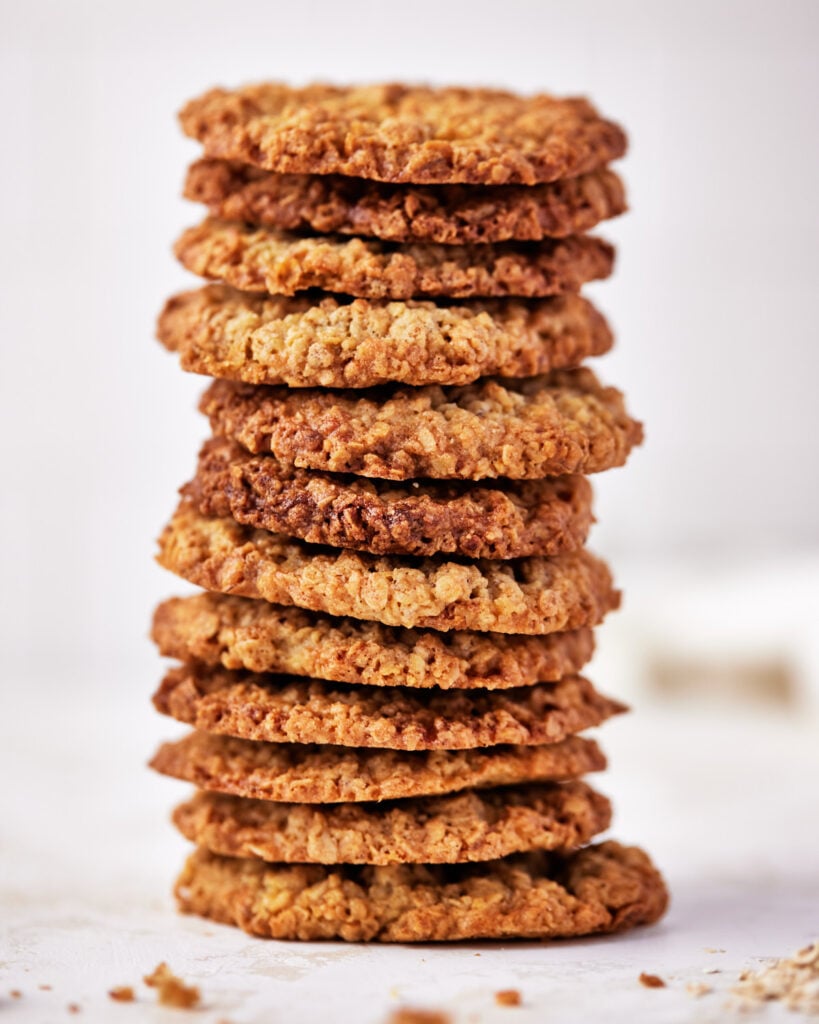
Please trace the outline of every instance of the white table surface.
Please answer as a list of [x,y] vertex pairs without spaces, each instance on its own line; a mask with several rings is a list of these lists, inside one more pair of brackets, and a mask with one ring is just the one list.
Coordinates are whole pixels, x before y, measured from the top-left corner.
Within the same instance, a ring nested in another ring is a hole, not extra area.
[[[59,686],[25,678],[8,687],[0,729],[2,794],[0,846],[0,1014],[4,1020],[47,1024],[69,1018],[68,1003],[77,1003],[84,1021],[229,1021],[233,1024],[384,1021],[399,1004],[449,1010],[455,1022],[673,1022],[726,1020],[726,994],[739,971],[765,958],[787,955],[819,933],[819,745],[815,720],[793,713],[725,713],[644,707],[602,729],[601,739],[612,763],[597,784],[615,800],[615,838],[646,846],[666,874],[674,896],[671,910],[661,925],[618,937],[547,944],[393,947],[279,943],[252,939],[232,929],[175,913],[169,890],[187,848],[166,820],[168,810],[188,787],[152,775],[143,766],[158,738],[175,735],[179,728],[153,713],[147,701],[152,681],[99,671],[97,680],[63,679]],[[139,982],[161,960],[202,990],[203,1008],[192,1016],[155,1006],[155,995]],[[522,1008],[496,1007],[493,992],[512,987],[523,994]],[[137,1003],[111,1003],[106,990],[125,983],[137,987]],[[667,989],[644,989],[636,980],[643,970],[664,977]],[[797,1019],[777,1005],[759,1011],[760,1020]],[[715,993],[696,999],[685,990],[690,981],[713,985]]]

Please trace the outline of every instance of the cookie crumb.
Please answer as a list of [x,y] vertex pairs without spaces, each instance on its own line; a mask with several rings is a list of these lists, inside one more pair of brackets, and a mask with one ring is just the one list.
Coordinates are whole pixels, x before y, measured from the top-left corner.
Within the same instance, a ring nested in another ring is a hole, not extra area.
[[713,948],[705,947],[703,951],[709,954],[713,954],[726,953],[725,949],[717,948]]
[[109,996],[113,1001],[122,1002],[133,1002],[135,998],[134,989],[130,986],[117,986],[108,991]]
[[495,992],[495,1000],[498,1005],[505,1006],[517,1006],[521,1005],[521,996],[519,991],[515,989],[508,989]]
[[151,974],[144,977],[145,984],[158,990],[158,1001],[160,1005],[184,1009],[190,1009],[197,1006],[200,1001],[200,993],[197,987],[187,985],[172,973],[166,962],[161,962]]
[[51,991],[53,987],[49,984],[42,984],[38,986],[38,989],[42,991]]
[[389,1024],[451,1024],[451,1019],[449,1015],[440,1011],[428,1010],[422,1010],[410,1008],[398,1008],[389,1019]]
[[10,997],[14,999],[18,999],[22,998],[22,993],[19,989],[10,990]]
[[775,960],[757,972],[746,970],[739,975],[739,983],[730,990],[739,1001],[742,1009],[770,1001],[780,1001],[790,1010],[808,1013],[819,1013],[819,939],[795,953],[792,957]]
[[700,997],[708,994],[713,991],[712,987],[702,982],[691,982],[686,985],[686,991],[691,995],[695,997]]
[[67,1009],[70,1014],[78,1014],[81,1010],[80,1004],[75,1003],[71,1003],[67,1005]]
[[666,987],[665,981],[657,975],[643,972],[639,976],[639,981],[642,986],[649,988],[661,988]]

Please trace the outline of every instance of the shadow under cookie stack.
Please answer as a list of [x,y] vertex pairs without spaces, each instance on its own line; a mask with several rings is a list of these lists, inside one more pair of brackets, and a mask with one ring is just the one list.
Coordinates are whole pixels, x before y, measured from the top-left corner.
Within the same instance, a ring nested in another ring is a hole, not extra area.
[[461,89],[288,87],[268,84],[231,91],[213,90],[183,108],[181,125],[205,150],[188,172],[184,195],[205,204],[211,216],[181,236],[174,251],[186,268],[214,283],[170,299],[159,320],[159,338],[187,370],[215,378],[200,401],[213,433],[160,541],[159,562],[204,592],[166,601],[155,612],[153,635],[162,654],[177,659],[153,698],[158,710],[194,727],[186,737],[160,747],[152,767],[198,788],[174,813],[174,824],[197,846],[176,885],[180,909],[280,939],[415,941],[562,937],[611,932],[657,920],[668,902],[661,877],[641,849],[591,840],[610,825],[610,803],[582,778],[606,766],[600,747],[583,733],[625,709],[579,674],[593,653],[593,629],[620,601],[607,566],[583,547],[592,521],[590,475],[622,464],[643,435],[616,392],[580,363],[611,348],[612,337],[604,318],[578,293],[583,283],[611,273],[612,246],[584,232],[626,209],[621,182],[607,164],[625,153],[625,135],[584,100]]

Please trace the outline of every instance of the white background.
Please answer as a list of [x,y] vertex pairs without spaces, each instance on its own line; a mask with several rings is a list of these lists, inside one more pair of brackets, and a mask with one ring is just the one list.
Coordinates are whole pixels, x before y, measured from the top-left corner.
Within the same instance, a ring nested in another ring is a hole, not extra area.
[[[210,86],[272,77],[293,81],[409,79],[586,93],[630,131],[631,151],[623,165],[633,212],[600,230],[620,246],[616,276],[591,290],[619,332],[617,352],[599,363],[601,376],[626,390],[632,410],[646,421],[648,441],[625,469],[600,478],[595,548],[608,555],[628,591],[627,610],[603,632],[596,678],[603,689],[637,697],[644,712],[602,736],[614,767],[601,786],[615,798],[618,835],[645,842],[674,882],[678,902],[662,931],[609,947],[564,947],[565,986],[554,995],[537,953],[527,969],[550,1006],[559,997],[585,1019],[575,998],[613,999],[627,1021],[657,1005],[632,984],[637,969],[678,969],[679,997],[658,1019],[679,1021],[698,1011],[680,986],[704,967],[702,947],[735,943],[726,955],[737,970],[750,955],[779,955],[807,939],[805,910],[816,897],[815,735],[808,710],[819,692],[819,516],[817,278],[819,267],[819,137],[817,131],[819,4],[810,0],[478,2],[157,2],[1,2],[0,347],[3,716],[0,743],[3,901],[13,976],[0,972],[0,987],[64,978],[62,995],[95,999],[107,1021],[103,986],[134,980],[164,955],[214,991],[220,970],[257,999],[255,1012],[236,1019],[268,1021],[270,1005],[307,1006],[312,962],[291,951],[296,987],[266,972],[267,957],[239,938],[204,939],[206,928],[174,918],[166,893],[185,848],[163,819],[179,789],[142,768],[155,740],[175,730],[151,711],[148,698],[161,670],[146,635],[153,603],[184,588],[152,564],[155,539],[207,429],[193,408],[204,381],[183,374],[153,340],[153,320],[167,294],[192,282],[169,255],[173,237],[201,214],[178,197],[185,166],[198,150],[180,134],[173,115],[185,99]],[[652,657],[697,657],[782,663],[804,692],[789,708],[754,710],[696,698],[667,709],[634,686]],[[449,969],[423,967],[423,955],[361,972],[369,1015],[343,989],[347,960],[321,997],[340,991],[351,1020],[380,1020],[390,985],[414,980],[428,1000],[440,999]],[[476,961],[488,986],[514,983],[517,960]],[[222,993],[220,1007],[232,1013],[242,1001]]]

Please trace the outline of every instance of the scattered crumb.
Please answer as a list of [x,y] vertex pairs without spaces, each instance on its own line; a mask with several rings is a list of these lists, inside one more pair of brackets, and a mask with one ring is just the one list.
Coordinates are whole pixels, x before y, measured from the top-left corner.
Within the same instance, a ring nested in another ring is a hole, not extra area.
[[711,954],[726,953],[725,949],[717,948],[713,948],[705,947],[704,950],[706,953]]
[[75,1003],[71,1003],[67,1005],[67,1009],[70,1014],[78,1014],[81,1010],[80,1004]]
[[38,989],[42,991],[51,991],[53,987],[49,984],[42,984],[38,986]]
[[694,997],[700,997],[708,994],[713,991],[712,987],[702,982],[689,982],[686,987],[686,991]]
[[499,991],[495,993],[495,1000],[498,1005],[505,1006],[517,1006],[521,1005],[521,996],[519,991],[515,989],[508,989]]
[[190,1009],[197,1006],[200,1001],[200,993],[197,987],[187,985],[179,978],[174,975],[166,963],[162,961],[151,974],[144,977],[145,984],[158,990],[158,1001],[160,1005],[184,1009]]
[[393,1013],[389,1019],[389,1024],[451,1024],[451,1019],[449,1015],[440,1011],[422,1010],[406,1008],[400,1008]]
[[18,999],[22,998],[22,993],[19,989],[14,989],[9,992],[12,999]]
[[715,968],[707,968],[703,970],[704,974],[712,975],[721,973],[721,969]]
[[111,999],[118,1002],[133,1002],[135,998],[134,989],[130,986],[118,986],[109,990],[108,994]]
[[743,971],[739,977],[739,982],[731,991],[743,1008],[769,1001],[781,1001],[790,1010],[819,1014],[819,939],[796,953],[792,957],[774,961],[759,971]]
[[649,988],[661,988],[666,987],[665,981],[660,977],[653,974],[644,973],[639,974],[639,981],[642,986]]

